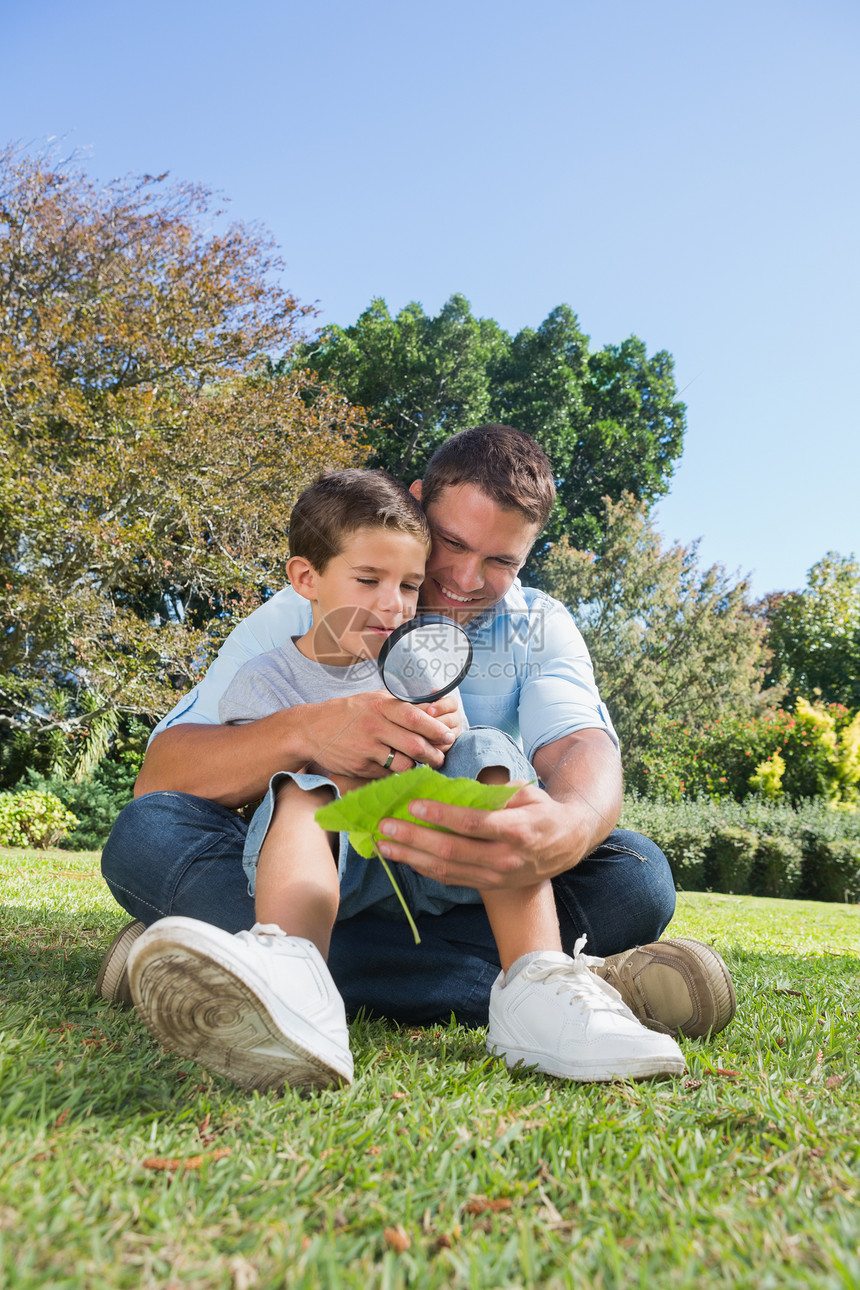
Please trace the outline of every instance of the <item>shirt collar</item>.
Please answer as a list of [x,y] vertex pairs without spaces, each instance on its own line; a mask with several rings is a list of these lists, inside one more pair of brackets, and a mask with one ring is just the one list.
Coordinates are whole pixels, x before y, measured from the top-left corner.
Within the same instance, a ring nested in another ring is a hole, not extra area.
[[466,633],[472,638],[477,637],[483,630],[489,630],[497,619],[519,613],[528,613],[528,606],[520,579],[516,578],[503,598],[494,605],[483,611],[465,626]]

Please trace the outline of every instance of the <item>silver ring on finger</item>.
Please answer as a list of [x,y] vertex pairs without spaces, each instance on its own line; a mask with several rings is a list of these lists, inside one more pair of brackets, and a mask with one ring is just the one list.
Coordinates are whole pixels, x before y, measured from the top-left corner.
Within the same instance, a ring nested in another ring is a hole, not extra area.
[[391,768],[394,759],[396,755],[396,750],[390,748],[388,756],[383,764],[383,768],[387,770]]

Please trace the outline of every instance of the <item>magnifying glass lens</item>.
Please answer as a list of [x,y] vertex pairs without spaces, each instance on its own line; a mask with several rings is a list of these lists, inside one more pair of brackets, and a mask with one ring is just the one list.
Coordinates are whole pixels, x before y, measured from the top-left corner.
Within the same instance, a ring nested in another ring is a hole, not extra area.
[[383,683],[393,696],[412,703],[431,702],[442,697],[460,684],[471,666],[472,647],[468,636],[460,625],[441,615],[425,614],[406,621],[388,637],[380,652],[378,664]]

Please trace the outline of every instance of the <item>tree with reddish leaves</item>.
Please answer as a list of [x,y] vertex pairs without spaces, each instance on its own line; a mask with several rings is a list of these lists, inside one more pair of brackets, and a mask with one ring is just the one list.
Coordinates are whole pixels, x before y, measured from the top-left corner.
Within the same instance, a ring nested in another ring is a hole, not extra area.
[[290,508],[296,495],[323,467],[361,463],[362,416],[310,374],[298,369],[272,378],[268,356],[291,347],[310,312],[278,283],[282,266],[267,232],[225,220],[210,192],[196,185],[168,183],[166,175],[118,180],[101,188],[76,165],[7,148],[0,153],[0,602],[0,724],[6,742],[43,743],[43,758],[68,767],[126,712],[156,718],[201,674],[236,619],[283,582]]

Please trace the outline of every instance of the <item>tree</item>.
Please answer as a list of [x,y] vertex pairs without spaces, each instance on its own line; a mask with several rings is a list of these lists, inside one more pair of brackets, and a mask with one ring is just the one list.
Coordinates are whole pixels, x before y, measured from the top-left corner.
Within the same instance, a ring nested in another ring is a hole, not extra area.
[[727,713],[749,713],[760,709],[764,698],[761,687],[766,660],[763,644],[764,628],[748,599],[749,585],[744,579],[733,583],[719,564],[701,572],[697,560],[697,543],[664,549],[644,504],[627,495],[616,502],[604,499],[603,539],[597,551],[576,549],[566,538],[549,550],[544,567],[545,586],[571,609],[591,654],[597,681],[617,729],[627,765],[635,761],[646,746],[648,730],[658,716],[699,724]]
[[368,411],[375,423],[370,432],[371,463],[409,480],[420,475],[434,449],[453,433],[483,421],[509,422],[533,435],[547,451],[557,477],[558,503],[546,537],[555,541],[565,533],[582,546],[599,540],[603,496],[617,499],[626,491],[649,504],[667,491],[675,461],[682,451],[686,407],[677,399],[671,355],[663,351],[649,358],[644,343],[636,337],[592,353],[574,313],[566,304],[554,309],[537,330],[525,328],[512,338],[493,319],[475,319],[464,296],[454,295],[434,319],[414,302],[392,318],[383,300],[376,299],[352,327],[326,327],[315,342],[298,347],[291,362],[307,365]]
[[435,318],[428,317],[417,302],[409,304],[393,319],[383,299],[376,298],[351,328],[326,327],[315,341],[297,347],[291,365],[307,366],[344,393],[352,403],[367,409],[373,420],[367,436],[373,453],[369,464],[386,469],[407,482],[418,476],[436,447],[458,429],[485,421],[491,410],[490,367],[509,340],[494,321],[474,318],[463,295],[454,295]]
[[354,464],[362,457],[360,416],[312,375],[296,370],[272,380],[265,373],[267,354],[292,343],[297,326],[308,313],[276,282],[281,267],[267,234],[235,223],[217,232],[220,214],[204,188],[166,184],[164,176],[122,180],[100,189],[74,166],[22,155],[9,147],[0,156],[0,594],[4,627],[0,640],[0,724],[26,741],[41,732],[55,767],[84,756],[87,739],[109,737],[122,712],[158,717],[201,672],[238,614],[283,580],[289,512],[296,492],[324,466]]
[[805,590],[771,594],[761,605],[767,624],[767,644],[773,656],[769,671],[770,680],[785,684],[793,698],[819,696],[826,703],[840,703],[851,709],[860,709],[860,565],[853,556],[844,557],[835,552],[829,552],[809,570]]

